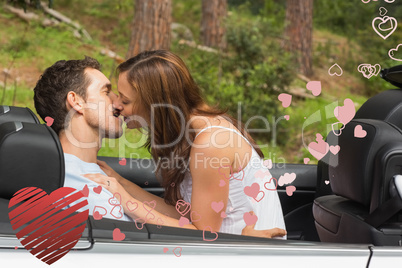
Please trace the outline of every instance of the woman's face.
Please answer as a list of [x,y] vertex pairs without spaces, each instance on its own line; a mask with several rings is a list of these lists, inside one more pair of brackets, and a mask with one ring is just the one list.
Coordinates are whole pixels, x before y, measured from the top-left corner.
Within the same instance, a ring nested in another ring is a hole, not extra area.
[[136,94],[127,80],[127,72],[124,72],[119,75],[118,84],[118,88],[119,96],[114,100],[114,104],[116,108],[120,110],[120,114],[124,116],[124,120],[126,123],[128,128],[133,129],[143,127],[145,123],[145,119],[142,118],[139,111],[139,99]]

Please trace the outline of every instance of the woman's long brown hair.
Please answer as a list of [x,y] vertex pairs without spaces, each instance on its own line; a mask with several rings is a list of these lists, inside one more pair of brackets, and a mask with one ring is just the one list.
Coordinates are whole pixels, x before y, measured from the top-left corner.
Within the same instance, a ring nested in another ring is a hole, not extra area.
[[[177,159],[188,161],[190,157],[191,145],[195,138],[195,133],[186,129],[191,115],[214,116],[222,116],[232,122],[251,143],[261,157],[263,157],[261,150],[257,147],[254,141],[239,122],[226,114],[226,111],[216,108],[212,108],[205,105],[200,89],[194,81],[184,62],[176,55],[171,52],[163,50],[143,52],[119,65],[117,69],[120,74],[127,72],[127,79],[138,97],[138,100],[133,100],[140,105],[139,110],[145,111],[149,134],[147,141],[144,145],[151,154],[155,162],[159,164],[156,172],[162,174],[162,185],[165,190],[164,198],[166,203],[173,205],[182,198],[179,187],[187,171],[188,162],[178,167]],[[182,133],[188,133],[188,139],[185,134],[176,142]],[[174,142],[172,146],[163,146]],[[158,106],[162,108],[152,109]]]

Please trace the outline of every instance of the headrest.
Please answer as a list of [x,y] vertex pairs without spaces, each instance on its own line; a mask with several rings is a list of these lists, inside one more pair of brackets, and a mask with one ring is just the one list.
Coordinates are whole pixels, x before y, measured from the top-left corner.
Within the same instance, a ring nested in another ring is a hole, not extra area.
[[45,125],[29,123],[15,122],[8,122],[0,125],[0,198],[10,199],[14,193],[22,188],[31,186],[41,188],[49,194],[56,189],[62,187],[64,183],[64,155],[58,137],[52,129]]
[[393,124],[402,129],[402,89],[395,89],[393,90],[388,90],[380,93],[366,101],[356,113],[354,119],[373,119],[382,120]]
[[26,106],[25,108],[12,106],[6,106],[2,105],[4,106],[0,106],[0,124],[7,122],[19,121],[22,122],[34,123],[38,124],[40,123],[38,119],[34,113],[28,108]]
[[[387,122],[369,119],[354,119],[346,125],[338,138],[332,131],[327,137],[329,145],[336,143],[340,146],[340,150],[337,155],[330,153],[329,162],[329,177],[332,190],[335,194],[342,196],[359,203],[368,206],[370,202],[372,191],[374,167],[374,160],[377,153],[385,144],[400,141],[402,141],[402,131],[397,127]],[[355,137],[355,131],[357,136],[367,134],[363,137]]]

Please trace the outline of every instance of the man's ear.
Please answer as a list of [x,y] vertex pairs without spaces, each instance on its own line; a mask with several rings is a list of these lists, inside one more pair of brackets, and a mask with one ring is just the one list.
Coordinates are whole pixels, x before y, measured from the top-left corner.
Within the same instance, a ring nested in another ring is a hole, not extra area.
[[82,98],[76,93],[72,91],[71,91],[69,92],[68,92],[66,100],[66,105],[68,109],[68,110],[72,109],[76,110],[77,113],[82,114],[83,114],[84,102]]

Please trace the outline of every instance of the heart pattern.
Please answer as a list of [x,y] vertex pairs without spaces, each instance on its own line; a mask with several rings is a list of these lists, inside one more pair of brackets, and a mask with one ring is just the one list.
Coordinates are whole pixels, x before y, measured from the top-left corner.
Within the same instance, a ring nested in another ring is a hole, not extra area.
[[357,69],[365,78],[369,79],[373,76],[377,76],[380,72],[381,71],[381,67],[380,64],[370,65],[372,64],[360,64]]

